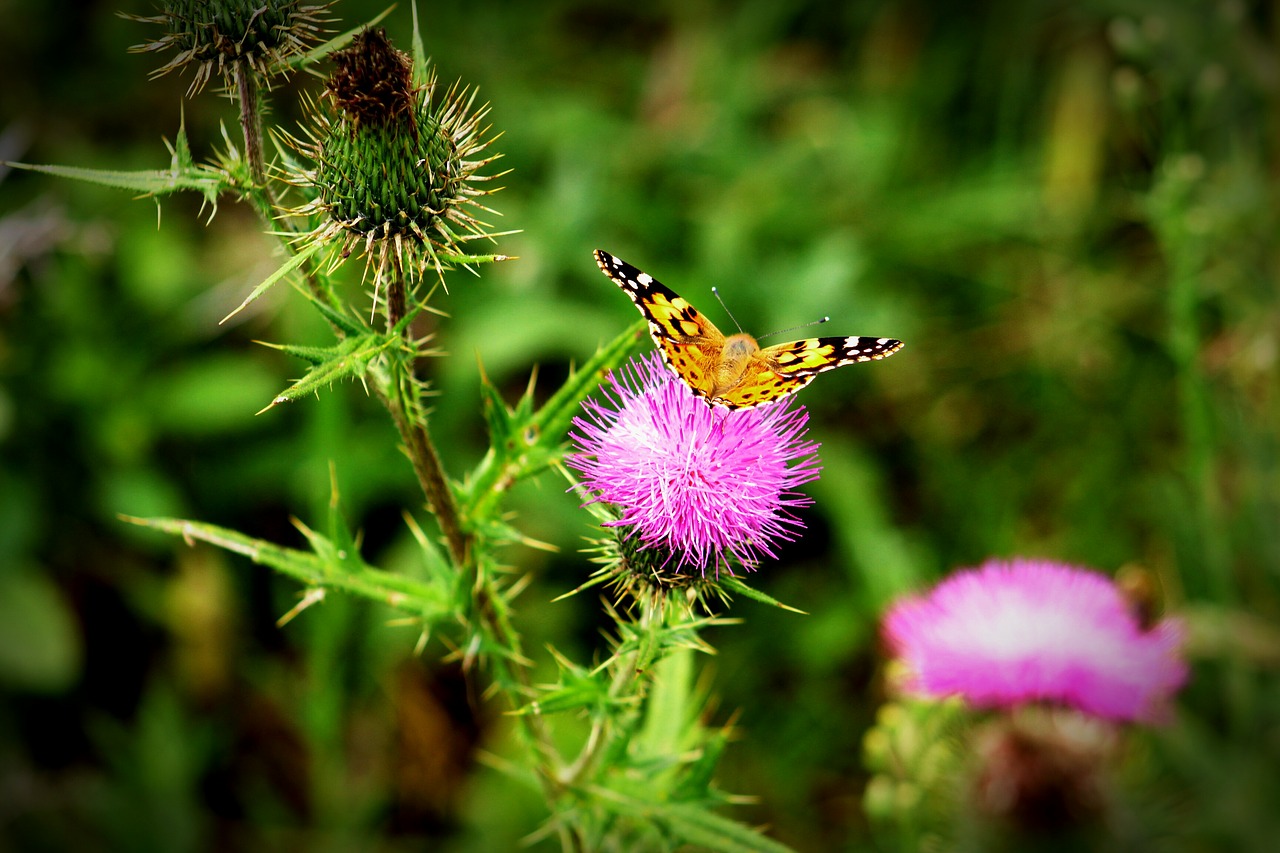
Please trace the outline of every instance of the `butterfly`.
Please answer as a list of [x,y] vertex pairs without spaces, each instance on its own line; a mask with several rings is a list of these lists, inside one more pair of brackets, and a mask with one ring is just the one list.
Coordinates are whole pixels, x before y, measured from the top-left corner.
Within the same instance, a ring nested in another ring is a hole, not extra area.
[[698,395],[711,404],[734,410],[770,403],[794,393],[809,384],[817,374],[850,364],[886,358],[901,349],[904,343],[894,339],[851,336],[808,338],[762,348],[754,337],[742,332],[727,336],[683,298],[646,273],[608,253],[597,249],[594,254],[600,270],[624,290],[648,322],[650,333],[669,367]]

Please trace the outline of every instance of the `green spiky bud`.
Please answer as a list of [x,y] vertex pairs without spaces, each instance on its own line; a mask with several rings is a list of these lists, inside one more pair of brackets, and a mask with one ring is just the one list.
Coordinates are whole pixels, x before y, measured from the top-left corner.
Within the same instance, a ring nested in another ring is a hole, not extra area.
[[473,110],[474,95],[455,86],[437,100],[435,74],[427,73],[425,85],[415,86],[411,58],[392,46],[383,29],[369,29],[354,37],[349,47],[333,55],[335,70],[327,83],[324,100],[329,111],[318,110],[307,142],[293,142],[315,167],[291,178],[313,196],[308,203],[292,211],[319,220],[305,239],[335,245],[335,266],[359,247],[364,250],[367,264],[375,266],[375,290],[382,281],[404,279],[411,287],[430,267],[440,275],[454,265],[496,260],[504,257],[469,255],[461,245],[471,239],[496,237],[472,214],[488,210],[478,200],[489,192],[474,185],[492,178],[477,172],[497,157],[478,157],[489,144],[480,125],[488,107]]
[[437,216],[455,200],[463,169],[456,146],[442,128],[439,118],[428,109],[420,110],[411,82],[411,65],[408,56],[392,47],[382,29],[363,32],[350,49],[334,55],[336,70],[328,82],[326,93],[342,116],[322,141],[315,183],[330,216],[358,235],[375,234],[391,238],[409,236],[422,240]]
[[216,72],[229,81],[236,65],[243,63],[263,77],[282,70],[287,61],[304,52],[321,38],[324,25],[330,21],[327,11],[330,4],[305,4],[297,0],[166,0],[157,15],[148,17],[128,15],[124,17],[165,27],[165,35],[129,49],[133,52],[159,52],[173,49],[178,52],[165,64],[151,73],[153,79],[191,66],[196,72],[188,94],[198,92]]

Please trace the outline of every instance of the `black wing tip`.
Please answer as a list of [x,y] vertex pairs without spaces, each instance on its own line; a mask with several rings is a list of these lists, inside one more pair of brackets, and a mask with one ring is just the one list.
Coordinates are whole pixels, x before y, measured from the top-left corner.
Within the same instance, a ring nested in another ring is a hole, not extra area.
[[598,267],[604,274],[614,278],[613,269],[618,259],[604,250],[596,249],[593,254]]

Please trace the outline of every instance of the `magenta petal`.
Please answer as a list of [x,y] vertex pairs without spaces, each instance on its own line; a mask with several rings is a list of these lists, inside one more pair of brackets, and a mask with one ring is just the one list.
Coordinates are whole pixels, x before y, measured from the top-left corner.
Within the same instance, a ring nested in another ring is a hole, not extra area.
[[1144,631],[1111,580],[1099,573],[1054,563],[1018,560],[1006,563],[991,561],[980,568],[958,572],[942,582],[927,595],[901,601],[885,616],[884,631],[892,649],[909,667],[910,688],[931,696],[958,694],[977,706],[1007,706],[1037,700],[1063,703],[1099,717],[1123,720],[1158,719],[1170,696],[1185,682],[1189,671],[1180,656],[1181,625],[1170,619]]

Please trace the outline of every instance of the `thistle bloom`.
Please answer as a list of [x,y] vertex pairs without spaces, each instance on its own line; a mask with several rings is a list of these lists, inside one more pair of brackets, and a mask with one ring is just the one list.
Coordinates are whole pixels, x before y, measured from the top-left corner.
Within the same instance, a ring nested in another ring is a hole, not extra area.
[[579,473],[595,500],[613,505],[620,517],[609,525],[622,527],[644,549],[657,549],[676,561],[676,568],[718,566],[728,556],[753,569],[762,555],[774,556],[776,542],[793,539],[802,524],[789,510],[813,502],[794,489],[818,477],[817,443],[805,440],[807,412],[789,400],[762,407],[732,411],[709,406],[668,370],[656,352],[614,372],[604,400],[584,402],[585,415],[575,418],[571,436],[577,449],[566,462]]
[[892,608],[883,623],[887,641],[909,670],[907,688],[928,695],[960,694],[971,705],[1004,707],[1038,700],[1063,704],[1099,718],[1154,721],[1189,674],[1180,654],[1181,625],[1166,619],[1145,630],[1112,580],[1095,572],[1048,562],[1016,560],[1008,562],[990,561],[980,568],[956,573],[926,595],[901,601]]

